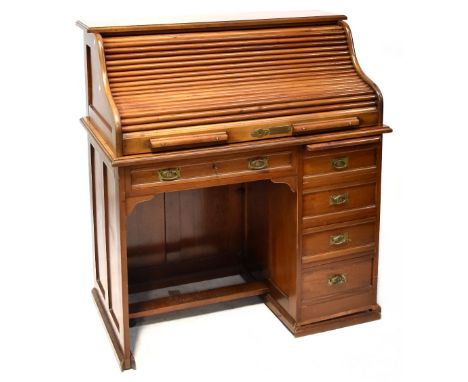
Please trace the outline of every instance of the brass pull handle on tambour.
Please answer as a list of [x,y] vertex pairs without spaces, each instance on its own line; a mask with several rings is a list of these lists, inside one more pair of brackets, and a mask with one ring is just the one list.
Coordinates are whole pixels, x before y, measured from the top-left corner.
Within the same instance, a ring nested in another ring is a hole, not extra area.
[[167,169],[162,169],[158,171],[159,175],[159,180],[162,181],[171,181],[179,179],[181,175],[180,174],[180,168],[165,168]]
[[330,205],[342,205],[347,203],[349,198],[348,195],[348,193],[342,193],[344,194],[340,194],[332,195],[330,196],[329,201]]
[[252,131],[251,132],[251,136],[255,138],[262,138],[266,136],[278,136],[291,135],[292,127],[291,125],[280,125],[282,126],[277,126],[266,128],[257,128]]
[[347,168],[348,168],[349,158],[347,157],[343,157],[339,158],[336,158],[331,160],[331,165],[334,170],[343,170]]
[[258,158],[250,159],[248,161],[248,168],[252,170],[259,170],[264,169],[268,167],[268,158],[264,157],[260,157],[262,158]]
[[330,245],[335,246],[337,246],[345,244],[349,241],[348,237],[348,233],[341,233],[343,234],[334,235],[330,236],[330,240],[329,241]]
[[347,282],[347,279],[345,274],[337,274],[330,276],[328,279],[328,285],[331,286],[343,284]]
[[265,128],[257,128],[251,132],[251,136],[257,138],[261,138],[265,136],[270,134],[270,130]]

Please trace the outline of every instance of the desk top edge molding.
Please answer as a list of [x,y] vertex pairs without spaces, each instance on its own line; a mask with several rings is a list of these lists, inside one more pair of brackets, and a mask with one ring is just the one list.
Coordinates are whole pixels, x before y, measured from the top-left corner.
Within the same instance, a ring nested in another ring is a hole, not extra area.
[[[194,17],[180,20],[172,19],[155,20],[149,19],[141,20],[129,20],[129,23],[114,23],[116,25],[107,25],[106,21],[76,21],[76,25],[88,33],[99,33],[105,35],[112,35],[137,33],[166,32],[199,31],[197,30],[210,31],[228,29],[259,28],[272,27],[293,26],[311,24],[317,24],[327,22],[336,22],[347,19],[346,15],[335,14],[318,11],[300,11],[287,14],[276,12],[271,13],[271,17],[264,13],[247,13],[243,14],[222,16],[223,15],[202,16],[198,19]],[[135,25],[128,25],[133,22]]]

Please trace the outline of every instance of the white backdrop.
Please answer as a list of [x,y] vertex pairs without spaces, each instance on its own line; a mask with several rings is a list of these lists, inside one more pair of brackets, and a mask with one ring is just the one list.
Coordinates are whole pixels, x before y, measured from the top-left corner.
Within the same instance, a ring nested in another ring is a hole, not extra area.
[[[18,1],[1,4],[0,96],[1,100],[1,247],[0,380],[9,381],[60,378],[68,381],[99,380],[177,381],[306,380],[384,381],[445,380],[466,378],[467,308],[467,176],[466,172],[468,35],[461,1],[432,2],[428,1],[272,1],[237,0],[233,3],[207,0],[189,1],[108,1]],[[120,19],[127,17],[300,10],[317,9],[346,14],[353,32],[357,54],[364,71],[381,87],[385,102],[385,122],[396,130],[385,138],[383,176],[379,299],[384,315],[380,321],[301,338],[295,340],[265,306],[257,305],[141,327],[135,350],[138,371],[119,372],[111,347],[92,302],[90,291],[93,282],[86,135],[78,120],[85,113],[82,33],[73,23],[78,19]]]

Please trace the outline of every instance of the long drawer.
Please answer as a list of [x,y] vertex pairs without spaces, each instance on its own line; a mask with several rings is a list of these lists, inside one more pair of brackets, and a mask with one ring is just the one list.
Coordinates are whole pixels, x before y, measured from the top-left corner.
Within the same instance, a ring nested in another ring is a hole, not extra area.
[[176,166],[172,164],[169,168],[165,164],[131,169],[128,179],[127,192],[134,194],[141,194],[161,191],[194,187],[198,184],[204,187],[211,185],[226,184],[230,181],[237,183],[241,181],[249,181],[266,179],[278,176],[296,175],[295,151],[281,151],[279,152],[256,152],[250,155],[238,155],[213,159],[188,162],[183,162]]

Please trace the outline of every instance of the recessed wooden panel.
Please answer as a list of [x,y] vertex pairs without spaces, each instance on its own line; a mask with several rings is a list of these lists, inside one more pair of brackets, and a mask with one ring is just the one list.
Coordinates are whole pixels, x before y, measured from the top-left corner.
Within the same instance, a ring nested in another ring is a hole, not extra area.
[[272,294],[276,300],[292,317],[296,316],[295,306],[296,290],[297,241],[297,224],[298,220],[297,201],[297,193],[292,192],[287,184],[277,184],[266,181],[246,184],[246,211],[247,215],[246,228],[246,255],[245,260],[250,270],[257,271],[256,274],[266,277],[273,287]]
[[243,185],[230,186],[215,187],[161,194],[146,202],[137,205],[127,221],[128,237],[129,278],[130,285],[149,283],[182,276],[186,273],[192,273],[238,266],[243,249]]
[[159,194],[154,196],[151,200],[145,203],[137,205],[127,219],[127,245],[128,267],[133,268],[138,267],[153,266],[164,263],[166,251],[165,244],[165,224],[164,211],[165,199],[164,194]]
[[123,352],[130,354],[125,345],[129,339],[126,319],[128,310],[127,297],[127,288],[123,281],[126,274],[127,262],[122,257],[120,234],[121,230],[119,214],[120,203],[119,198],[119,174],[124,172],[109,165],[102,152],[91,142],[90,147],[91,185],[92,195],[93,221],[95,240],[95,263],[96,289],[92,290],[100,311],[105,317],[106,326],[112,339],[121,345]]

